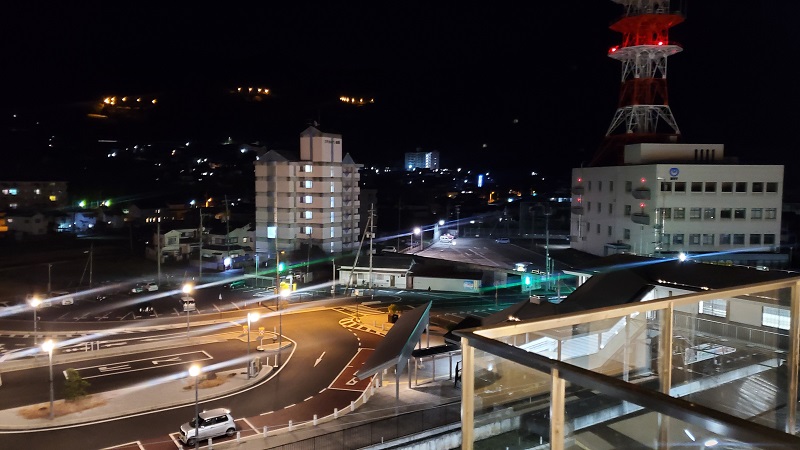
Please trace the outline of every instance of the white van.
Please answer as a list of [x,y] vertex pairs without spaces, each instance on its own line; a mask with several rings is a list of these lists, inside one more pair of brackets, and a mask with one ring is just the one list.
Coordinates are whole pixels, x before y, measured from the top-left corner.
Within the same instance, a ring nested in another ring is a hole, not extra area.
[[225,435],[229,437],[236,433],[236,425],[228,409],[222,408],[217,408],[208,411],[204,411],[199,414],[199,424],[195,422],[198,418],[196,418],[180,426],[179,438],[182,443],[189,446],[194,446],[196,441],[200,441],[219,436]]
[[196,306],[194,298],[190,296],[183,296],[182,295],[181,300],[183,307],[183,311],[186,312],[191,312],[196,311]]

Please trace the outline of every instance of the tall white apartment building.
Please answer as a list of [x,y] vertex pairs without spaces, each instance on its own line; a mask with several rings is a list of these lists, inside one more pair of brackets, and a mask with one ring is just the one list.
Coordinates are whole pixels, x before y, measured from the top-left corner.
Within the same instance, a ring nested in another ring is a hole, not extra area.
[[439,169],[439,151],[424,152],[419,149],[414,152],[405,152],[405,164],[404,169],[407,171],[412,171],[417,168],[422,168],[434,170]]
[[325,133],[312,126],[300,133],[300,159],[289,158],[284,152],[269,151],[255,162],[256,219],[256,253],[272,259],[277,251],[289,251],[297,249],[304,243],[317,246],[330,253],[339,253],[357,248],[359,233],[359,169],[363,165],[356,164],[348,153],[342,158],[342,136],[337,134]]
[[724,157],[724,146],[720,144],[703,145],[695,144],[642,143],[625,146],[623,166],[576,168],[572,169],[571,248],[602,256],[623,252],[657,256],[673,255],[682,252],[690,254],[710,254],[703,259],[731,263],[748,263],[752,265],[780,266],[785,255],[776,254],[779,248],[784,169],[782,165],[741,165],[729,162]]

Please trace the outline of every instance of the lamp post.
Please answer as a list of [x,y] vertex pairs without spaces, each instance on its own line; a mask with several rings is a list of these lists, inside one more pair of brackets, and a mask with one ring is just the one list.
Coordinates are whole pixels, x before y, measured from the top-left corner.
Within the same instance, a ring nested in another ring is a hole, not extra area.
[[249,379],[251,378],[250,365],[250,344],[251,340],[250,338],[251,328],[251,324],[259,319],[259,314],[256,312],[251,312],[247,314],[247,378]]
[[49,389],[50,401],[49,418],[51,421],[54,417],[54,400],[53,377],[52,354],[55,344],[52,340],[48,339],[42,345],[43,350],[48,353],[49,357]]
[[198,390],[198,377],[201,373],[201,369],[199,365],[193,364],[189,369],[189,375],[194,377],[195,391],[195,419],[194,417],[195,424],[194,447],[196,449],[198,449],[199,441],[199,413]]
[[[421,231],[420,227],[415,227],[412,232],[411,235],[411,252],[414,253],[414,249],[415,249],[413,241],[413,237],[416,233],[416,235],[420,235]],[[421,243],[421,238],[420,241]]]
[[[187,340],[190,336],[190,311],[186,302],[183,302],[186,313],[187,323]],[[182,291],[185,295],[189,295],[193,289],[192,284],[187,283],[182,286]]]
[[33,309],[33,322],[34,346],[38,346],[38,333],[37,331],[38,325],[37,308],[41,305],[42,301],[38,297],[34,296],[34,297],[30,299],[29,303]]
[[[278,351],[279,365],[280,363],[280,359],[282,343],[282,311],[280,307],[280,302],[278,303],[279,319],[279,328],[278,332],[279,338],[278,344],[279,343]],[[284,300],[288,298],[291,292],[291,286],[289,289],[285,289],[280,292],[280,297]]]

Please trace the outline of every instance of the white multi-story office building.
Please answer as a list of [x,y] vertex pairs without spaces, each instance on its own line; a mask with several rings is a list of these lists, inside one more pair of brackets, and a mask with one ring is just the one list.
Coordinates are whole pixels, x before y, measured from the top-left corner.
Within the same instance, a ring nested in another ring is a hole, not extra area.
[[414,152],[405,152],[405,171],[412,171],[417,168],[422,168],[434,170],[439,169],[439,152],[437,151],[425,152],[418,150]]
[[639,143],[625,146],[624,166],[573,168],[572,175],[571,248],[601,256],[623,252],[658,256],[685,252],[691,254],[720,253],[709,258],[715,261],[780,266],[784,257],[778,254],[784,170],[782,165],[741,165],[724,159],[724,145]]
[[283,152],[269,151],[255,162],[256,220],[256,253],[262,256],[273,257],[276,251],[289,251],[297,249],[304,243],[317,246],[330,253],[338,253],[356,248],[358,244],[359,230],[359,169],[361,165],[355,163],[349,155],[342,156],[342,136],[337,134],[325,133],[312,126],[300,133],[300,152],[299,159],[289,157]]

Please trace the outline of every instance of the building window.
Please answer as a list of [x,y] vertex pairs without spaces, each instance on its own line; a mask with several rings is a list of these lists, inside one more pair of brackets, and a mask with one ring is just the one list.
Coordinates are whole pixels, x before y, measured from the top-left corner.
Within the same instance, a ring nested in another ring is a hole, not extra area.
[[733,244],[736,245],[744,245],[745,235],[743,234],[734,234],[733,237]]
[[778,183],[776,182],[767,182],[766,185],[766,192],[773,193],[777,193],[778,191]]
[[789,330],[790,326],[790,312],[788,309],[776,308],[777,307],[764,306],[762,310],[762,326],[778,328],[778,329]]
[[671,241],[671,235],[667,233],[664,233],[662,236],[661,243],[665,245],[669,245]]
[[764,244],[767,245],[774,245],[776,242],[775,234],[764,234]]
[[587,212],[591,212],[591,205],[592,205],[590,201],[588,201],[586,202],[587,208]]
[[312,172],[312,165],[308,164],[307,164],[305,166],[304,164],[302,171],[308,173]]
[[308,210],[307,210],[303,212],[303,218],[306,219],[312,219],[312,211]]
[[335,207],[335,197],[331,197],[330,200],[330,207],[333,208]]
[[732,193],[733,191],[733,183],[731,182],[722,182],[721,185],[721,192],[726,193]]
[[714,193],[717,191],[717,183],[715,182],[706,182],[705,185],[705,192]]
[[680,233],[675,233],[677,234],[673,234],[673,242],[672,240],[673,245],[683,245],[684,241],[684,235]]
[[704,220],[714,220],[716,217],[716,209],[714,208],[704,208],[703,216]]
[[313,202],[313,198],[311,195],[307,195],[302,197],[303,200],[302,203],[309,204],[310,204]]
[[597,204],[597,212],[600,213],[601,213],[601,204],[599,201]]
[[313,182],[312,184],[312,180],[306,180],[304,181],[303,182],[303,187],[308,189],[311,188],[312,188]]
[[57,199],[56,195],[50,195],[49,198],[50,201],[53,202],[57,201]]
[[330,237],[333,238],[335,237],[335,228],[333,227],[331,227],[330,232]]
[[626,193],[630,193],[632,190],[632,182],[630,181],[625,181],[625,191]]
[[608,236],[612,236],[612,226],[608,226],[607,232]]
[[310,226],[305,226],[304,229],[304,234],[309,235],[313,234],[312,233],[312,227]]
[[699,245],[701,241],[700,240],[700,234],[689,234],[689,244],[692,245]]
[[734,211],[734,219],[745,219],[746,217],[746,209],[744,208],[735,208]]
[[750,234],[749,241],[750,245],[761,245],[761,235],[759,234]]
[[715,300],[699,301],[699,313],[721,317],[726,317],[727,304],[726,300],[716,299]]
[[703,182],[691,182],[691,192],[702,192],[703,184]]
[[702,234],[702,245],[707,246],[713,246],[714,244],[714,234]]
[[676,220],[684,220],[685,218],[686,211],[684,207],[677,207],[673,209],[673,214],[674,212],[673,218]]
[[601,226],[600,224],[596,224],[596,233],[599,234],[601,233]]
[[335,222],[335,214],[334,212],[330,212],[330,222],[333,223]]
[[766,208],[765,211],[765,219],[770,220],[775,220],[777,217],[777,212],[776,208]]
[[747,191],[747,183],[745,182],[736,182],[735,185],[735,191],[738,193],[746,193]]
[[751,220],[761,220],[763,217],[763,209],[761,208],[752,208],[751,211]]
[[589,181],[587,183],[587,191],[591,191],[592,189],[592,183],[593,182]]
[[672,190],[672,184],[673,183],[669,182],[662,181],[660,185],[660,190],[663,192],[671,192]]
[[701,208],[697,207],[692,207],[694,208],[690,208],[689,215],[689,219],[692,220],[700,220],[701,218]]
[[631,205],[625,205],[624,208],[624,216],[626,216],[626,217],[631,215]]
[[764,190],[764,183],[762,182],[753,182],[752,185],[752,192],[755,193],[762,193]]
[[660,208],[662,220],[666,220],[671,219],[671,208]]
[[731,219],[732,217],[732,209],[730,208],[722,208],[720,214],[720,218],[723,219]]
[[674,191],[677,192],[686,192],[686,183],[684,182],[675,182],[674,185]]
[[724,234],[720,234],[720,245],[730,245],[731,243],[731,234],[727,233],[722,233]]
[[612,192],[614,191],[614,181],[612,180],[613,181],[609,181],[609,191]]
[[623,236],[623,237],[625,240],[629,240],[631,234],[630,229],[624,229]]
[[608,211],[609,215],[612,215],[613,213],[613,203],[609,203],[608,207]]
[[330,192],[333,193],[335,192],[335,188],[333,187],[335,186],[334,182],[331,182],[330,185]]
[[602,181],[598,181],[598,191],[601,192],[602,190],[602,185],[603,187]]

